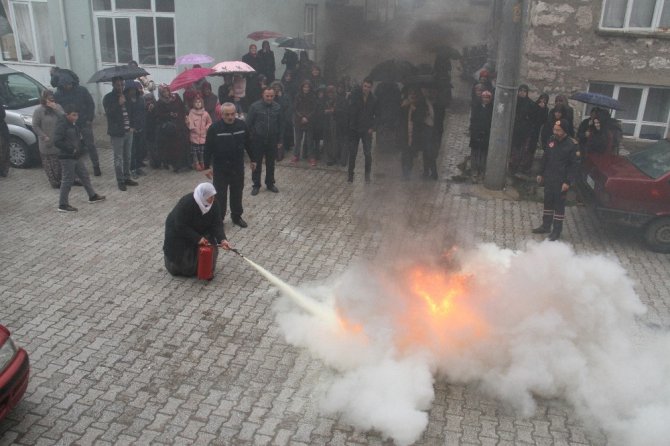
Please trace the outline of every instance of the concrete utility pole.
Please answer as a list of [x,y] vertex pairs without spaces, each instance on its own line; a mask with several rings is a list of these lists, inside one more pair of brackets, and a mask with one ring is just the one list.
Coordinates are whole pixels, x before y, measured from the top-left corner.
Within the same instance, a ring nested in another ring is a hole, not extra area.
[[484,184],[486,188],[494,190],[504,189],[507,169],[507,162],[511,148],[511,136],[515,112],[521,54],[523,5],[523,0],[503,0],[502,13],[499,17],[502,21],[498,38],[499,46],[496,69],[497,77],[493,115]]

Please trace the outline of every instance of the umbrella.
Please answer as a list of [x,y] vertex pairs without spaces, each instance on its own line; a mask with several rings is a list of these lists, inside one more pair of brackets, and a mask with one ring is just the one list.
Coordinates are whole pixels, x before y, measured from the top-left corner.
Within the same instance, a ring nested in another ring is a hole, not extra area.
[[185,54],[187,55],[180,56],[176,59],[175,66],[182,65],[189,65],[206,63],[210,63],[214,61],[213,57],[203,54]]
[[150,75],[147,71],[142,68],[126,65],[122,65],[118,66],[114,66],[102,69],[93,74],[93,76],[89,79],[88,83],[111,82],[113,78],[119,77],[125,80],[134,79]]
[[303,38],[289,38],[280,42],[278,46],[288,48],[302,49],[306,50],[313,49],[316,47],[310,42],[309,42]]
[[371,71],[368,77],[375,81],[400,82],[409,77],[416,74],[417,70],[415,66],[409,62],[401,60],[390,59],[376,65]]
[[571,99],[588,104],[605,108],[619,110],[623,110],[623,108],[619,102],[619,101],[609,96],[597,93],[589,92],[579,92],[572,95]]
[[251,33],[246,37],[248,38],[257,41],[262,40],[266,40],[270,39],[283,37],[283,34],[278,32],[270,31],[257,31]]
[[212,67],[213,71],[211,74],[237,74],[254,73],[255,71],[251,66],[243,62],[239,61],[224,61],[218,63]]
[[193,68],[184,71],[177,76],[170,84],[170,91],[176,91],[187,87],[203,78],[208,75],[213,73],[215,71],[211,68]]

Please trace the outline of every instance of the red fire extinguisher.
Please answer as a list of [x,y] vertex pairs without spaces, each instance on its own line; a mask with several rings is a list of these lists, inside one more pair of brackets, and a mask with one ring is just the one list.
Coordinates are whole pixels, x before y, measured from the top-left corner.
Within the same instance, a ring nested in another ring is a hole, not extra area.
[[212,280],[213,276],[213,262],[214,248],[210,245],[203,246],[199,246],[199,250],[197,271],[197,275],[198,279],[203,280]]

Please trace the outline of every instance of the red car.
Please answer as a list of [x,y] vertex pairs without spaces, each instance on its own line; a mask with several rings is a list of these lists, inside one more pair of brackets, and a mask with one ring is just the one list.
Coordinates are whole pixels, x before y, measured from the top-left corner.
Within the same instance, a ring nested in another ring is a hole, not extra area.
[[641,229],[649,248],[658,252],[670,252],[670,140],[661,140],[640,151],[627,156],[593,153],[588,155],[582,167],[583,188],[593,197],[597,213],[601,219]]
[[588,194],[593,197],[597,213],[601,219],[641,229],[647,243],[652,250],[666,253],[670,252],[670,140],[661,140],[638,152],[625,156],[609,154],[589,153],[582,166],[582,185]]
[[17,348],[11,339],[9,330],[0,324],[0,421],[4,418],[10,410],[16,406],[25,392],[28,384],[29,372],[29,359],[26,351],[21,348]]

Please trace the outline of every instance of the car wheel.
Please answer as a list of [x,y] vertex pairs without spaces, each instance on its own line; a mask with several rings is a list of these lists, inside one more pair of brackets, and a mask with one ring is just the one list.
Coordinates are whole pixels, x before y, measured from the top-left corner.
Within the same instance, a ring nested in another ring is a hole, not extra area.
[[22,140],[15,136],[11,136],[9,145],[10,149],[10,162],[13,167],[20,168],[24,168],[29,167],[31,161],[29,149],[27,144]]
[[663,218],[657,218],[649,223],[645,231],[645,239],[650,249],[656,252],[666,253],[670,253],[670,217]]

